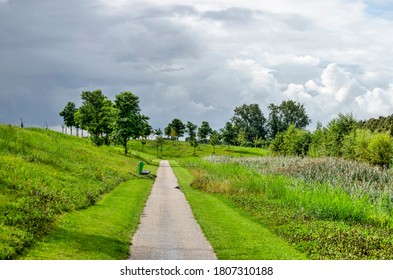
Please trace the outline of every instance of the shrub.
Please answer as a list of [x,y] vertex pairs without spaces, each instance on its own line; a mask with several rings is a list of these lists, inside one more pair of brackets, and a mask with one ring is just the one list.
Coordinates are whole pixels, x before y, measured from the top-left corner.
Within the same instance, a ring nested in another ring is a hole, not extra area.
[[388,168],[390,165],[392,159],[393,153],[392,139],[388,133],[378,133],[372,137],[368,145],[369,157],[370,162],[375,165],[379,165]]

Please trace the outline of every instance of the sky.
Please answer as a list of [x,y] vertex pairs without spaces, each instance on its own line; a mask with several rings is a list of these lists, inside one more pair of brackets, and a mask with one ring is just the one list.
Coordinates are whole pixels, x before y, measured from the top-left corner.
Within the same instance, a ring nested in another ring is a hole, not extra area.
[[270,103],[279,104],[284,100],[291,99],[303,104],[312,121],[309,130],[314,128],[318,120],[325,125],[340,113],[352,113],[358,120],[393,114],[393,0],[387,0],[265,0],[198,0],[181,1],[169,0],[152,1],[129,0],[0,0],[0,123],[19,124],[21,118],[25,125],[43,127],[46,122],[52,129],[63,124],[59,113],[70,100],[80,107],[82,92],[100,89],[111,101],[119,92],[130,91],[139,96],[142,113],[150,117],[150,124],[155,128],[164,129],[173,118],[179,118],[184,122],[190,121],[198,125],[206,119],[214,129],[222,128],[231,117],[236,106],[258,103],[266,118],[269,113],[267,108]]

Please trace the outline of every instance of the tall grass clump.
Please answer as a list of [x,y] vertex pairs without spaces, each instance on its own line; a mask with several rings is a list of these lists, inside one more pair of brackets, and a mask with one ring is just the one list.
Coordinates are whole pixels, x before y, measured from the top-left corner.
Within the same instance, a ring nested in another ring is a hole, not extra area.
[[305,253],[311,259],[393,259],[393,244],[391,238],[393,233],[391,183],[391,171],[340,159],[326,158],[315,159],[292,157],[270,157],[246,158],[220,157],[214,156],[206,159],[182,160],[181,164],[193,173],[194,179],[191,184],[193,188],[222,197],[235,209],[285,239],[298,250]]
[[[207,161],[220,165],[236,165],[240,168],[244,167],[259,173],[263,176],[275,175],[275,179],[285,175],[286,181],[287,196],[281,199],[299,208],[304,208],[312,214],[322,218],[340,219],[393,225],[393,170],[374,167],[364,163],[329,157],[322,158],[280,157],[239,158],[223,157],[209,157]],[[273,183],[270,188],[275,188]]]
[[91,145],[89,141],[51,131],[38,129],[22,129],[11,126],[0,125],[0,259],[12,259],[34,240],[46,234],[60,213],[85,208],[96,203],[101,196],[131,177],[132,170],[136,169],[137,160],[125,157],[108,147],[97,148]]

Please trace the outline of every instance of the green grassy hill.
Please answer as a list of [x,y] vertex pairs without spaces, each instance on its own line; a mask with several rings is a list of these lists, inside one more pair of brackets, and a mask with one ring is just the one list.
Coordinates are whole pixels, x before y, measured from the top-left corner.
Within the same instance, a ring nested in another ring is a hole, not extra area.
[[13,259],[34,241],[46,235],[53,226],[58,217],[63,213],[86,208],[94,204],[106,193],[110,192],[122,182],[137,176],[136,172],[137,158],[124,156],[121,149],[112,147],[94,147],[88,139],[83,139],[47,130],[35,129],[23,129],[4,125],[0,125],[0,259]]

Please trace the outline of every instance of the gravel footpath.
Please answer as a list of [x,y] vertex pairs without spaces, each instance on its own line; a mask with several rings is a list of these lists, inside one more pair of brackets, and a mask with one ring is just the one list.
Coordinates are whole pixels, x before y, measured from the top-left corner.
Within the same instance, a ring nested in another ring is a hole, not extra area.
[[157,173],[157,177],[143,212],[138,229],[132,239],[131,252],[129,259],[138,260],[200,260],[217,259],[211,246],[204,236],[192,213],[191,209],[182,192],[178,187],[177,179],[168,161],[162,160]]

